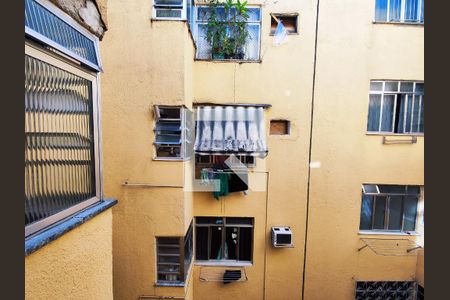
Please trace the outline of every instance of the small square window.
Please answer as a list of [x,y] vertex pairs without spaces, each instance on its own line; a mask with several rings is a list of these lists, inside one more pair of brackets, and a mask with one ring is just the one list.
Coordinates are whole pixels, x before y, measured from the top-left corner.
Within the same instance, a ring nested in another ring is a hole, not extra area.
[[280,23],[281,21],[284,26],[288,34],[297,34],[298,32],[298,14],[294,13],[295,14],[271,14],[271,29],[270,34],[272,35],[274,34],[279,21]]
[[286,120],[271,120],[270,123],[270,135],[289,135],[290,133],[290,121]]

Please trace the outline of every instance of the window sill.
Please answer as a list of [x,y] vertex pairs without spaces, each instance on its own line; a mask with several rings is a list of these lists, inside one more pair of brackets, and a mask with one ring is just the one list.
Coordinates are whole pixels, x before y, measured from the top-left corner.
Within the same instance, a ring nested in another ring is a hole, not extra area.
[[250,262],[243,262],[223,261],[197,261],[193,263],[195,264],[193,265],[206,266],[226,267],[240,267],[250,266],[254,265]]
[[379,235],[398,236],[420,236],[420,234],[416,232],[399,232],[381,231],[375,231],[365,230],[361,230],[357,232],[360,235]]
[[203,62],[222,63],[240,63],[238,64],[247,63],[262,63],[262,61],[260,60],[248,60],[230,59],[202,59],[196,58],[193,60]]
[[398,133],[380,132],[366,132],[366,135],[369,136],[384,136],[409,137],[415,136],[418,137],[424,137],[424,133]]
[[60,237],[66,233],[90,220],[102,212],[110,208],[118,203],[117,200],[102,200],[83,210],[63,220],[48,228],[29,237],[25,241],[25,256],[27,256],[41,248]]
[[402,22],[394,21],[390,22],[378,21],[374,21],[371,23],[376,24],[394,25],[397,25],[416,26],[423,27],[424,25],[424,23],[416,22]]

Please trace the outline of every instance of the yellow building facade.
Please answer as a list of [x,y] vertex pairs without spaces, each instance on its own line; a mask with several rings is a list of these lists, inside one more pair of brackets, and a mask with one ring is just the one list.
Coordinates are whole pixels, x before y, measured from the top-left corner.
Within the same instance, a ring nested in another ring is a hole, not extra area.
[[[183,299],[354,299],[356,281],[421,281],[423,266],[417,255],[385,256],[363,248],[362,238],[401,239],[419,240],[420,236],[403,233],[360,233],[361,187],[365,183],[423,186],[423,134],[367,134],[370,80],[402,80],[423,81],[423,25],[374,22],[375,1],[264,1],[249,1],[249,7],[261,8],[259,60],[255,61],[220,61],[196,59],[196,34],[187,21],[159,20],[152,13],[156,2],[140,0],[125,4],[114,0],[108,2],[109,31],[101,45],[105,72],[102,78],[105,194],[120,200],[114,211],[114,295],[116,299],[161,299],[168,296]],[[248,180],[266,188],[245,194],[235,193],[216,201],[209,192],[190,192],[189,187],[195,161],[168,161],[155,159],[154,105],[183,105],[193,110],[204,103],[210,105],[269,104],[264,113],[269,153],[265,159],[256,158],[256,167],[250,168]],[[184,237],[192,219],[201,216],[254,218],[251,264],[202,263],[194,258],[185,285],[176,287],[157,284],[157,237]],[[272,14],[297,15],[297,34],[288,35],[288,41],[279,46],[273,45]],[[208,279],[208,274],[219,273],[236,266],[245,270],[246,281],[227,285]],[[273,248],[270,233],[272,226],[290,226],[294,248]],[[289,120],[289,135],[270,135],[270,120]],[[384,139],[406,140],[399,144],[382,143]]]
[[[102,64],[98,79],[102,199],[118,199],[118,204],[26,257],[26,299],[209,299],[358,299],[358,283],[377,282],[411,282],[424,288],[423,268],[424,139],[422,123],[409,118],[410,130],[406,130],[407,110],[423,103],[423,92],[415,92],[424,82],[422,0],[417,0],[416,16],[409,20],[406,0],[399,8],[390,7],[390,2],[377,0],[249,1],[251,36],[243,58],[233,59],[208,57],[205,35],[204,1],[111,0],[96,2],[108,30],[99,44]],[[204,190],[202,164],[213,167],[224,153],[213,152],[201,155],[195,141],[195,154],[174,158],[174,145],[160,147],[161,126],[180,122],[183,151],[189,133],[198,139],[201,110],[206,107],[216,111],[239,112],[262,112],[262,141],[268,148],[267,155],[253,155],[246,171],[248,190],[214,198],[211,190]],[[408,191],[417,189],[415,212],[406,215],[408,200],[401,200],[401,224],[392,230],[394,198],[409,199]],[[273,228],[288,228],[292,234],[287,247],[275,247]],[[198,127],[183,128],[184,111],[192,111]],[[406,186],[406,194],[387,194],[379,191],[387,186]],[[229,228],[239,256],[246,259],[229,259]],[[372,203],[370,231],[364,227],[366,203]],[[173,119],[160,117],[165,109],[180,109],[180,115]],[[380,201],[385,201],[381,228],[376,225]],[[373,117],[379,98],[381,114],[389,112],[392,118]],[[280,19],[288,33],[284,38],[275,34]],[[221,239],[218,255],[212,255],[215,239]],[[202,228],[207,228],[207,244],[202,244]],[[238,272],[239,276],[226,282],[224,276]],[[171,149],[168,157],[157,152],[165,147]],[[367,130],[376,118],[379,130]],[[385,108],[391,96],[394,112]],[[387,90],[388,83],[396,84],[397,90]],[[413,90],[405,92],[401,89],[411,83]],[[365,191],[375,187],[379,194]],[[400,130],[400,113],[405,119]],[[386,122],[392,127],[384,131]],[[208,251],[206,260],[201,251]]]

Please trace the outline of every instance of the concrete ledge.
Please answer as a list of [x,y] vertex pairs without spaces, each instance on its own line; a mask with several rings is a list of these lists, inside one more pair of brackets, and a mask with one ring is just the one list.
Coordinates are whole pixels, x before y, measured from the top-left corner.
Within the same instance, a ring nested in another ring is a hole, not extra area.
[[25,240],[25,256],[29,255],[34,252],[53,241],[60,237],[66,233],[79,226],[111,207],[117,204],[117,200],[110,199],[100,201],[85,209],[65,219],[46,229],[31,236]]

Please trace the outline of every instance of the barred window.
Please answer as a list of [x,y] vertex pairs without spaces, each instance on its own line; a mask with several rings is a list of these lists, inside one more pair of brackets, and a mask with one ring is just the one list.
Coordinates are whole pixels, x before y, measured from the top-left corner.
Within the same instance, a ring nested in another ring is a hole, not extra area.
[[203,261],[252,262],[253,240],[253,218],[227,217],[228,218],[218,217],[196,217],[196,261]]
[[184,282],[186,281],[191,264],[193,255],[193,242],[192,221],[184,237],[156,237],[157,247],[157,279],[158,283],[171,282]]
[[[208,6],[196,6],[196,18],[194,26],[194,36],[197,48],[196,57],[197,59],[210,60],[208,59],[220,60],[235,59],[253,61],[258,61],[260,58],[260,47],[261,25],[261,11],[260,7],[248,7],[247,13],[249,17],[246,22],[246,27],[248,31],[249,35],[243,48],[243,57],[239,58],[233,57],[229,58],[225,57],[217,58],[219,57],[213,57],[211,44],[207,40],[207,26],[211,8]],[[230,10],[227,15],[223,7],[218,7],[216,14],[225,22],[235,13],[233,9]]]
[[370,86],[369,109],[367,131],[372,132],[401,134],[424,133],[424,83],[412,81],[371,81]]

